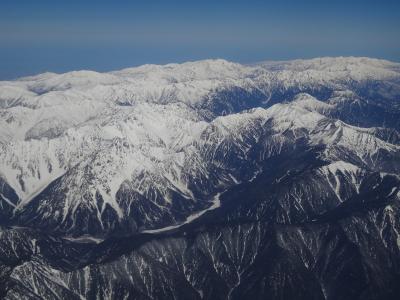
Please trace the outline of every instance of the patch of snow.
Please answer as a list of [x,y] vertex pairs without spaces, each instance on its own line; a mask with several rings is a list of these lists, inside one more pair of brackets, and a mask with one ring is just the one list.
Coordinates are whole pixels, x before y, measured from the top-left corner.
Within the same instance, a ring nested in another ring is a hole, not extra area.
[[214,210],[220,207],[221,206],[220,197],[222,193],[218,193],[213,197],[212,201],[212,205],[205,209],[201,211],[195,213],[187,217],[185,221],[176,225],[173,225],[157,229],[145,230],[141,231],[141,233],[148,233],[155,234],[165,232],[182,227],[184,225],[190,223],[199,218],[207,212],[210,211]]

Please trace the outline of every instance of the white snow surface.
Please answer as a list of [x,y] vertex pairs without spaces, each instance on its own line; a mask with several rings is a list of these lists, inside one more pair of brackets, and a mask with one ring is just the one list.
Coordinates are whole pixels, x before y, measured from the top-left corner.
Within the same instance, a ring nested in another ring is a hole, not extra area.
[[158,233],[167,232],[171,230],[179,228],[186,224],[188,224],[199,218],[207,212],[210,211],[214,210],[220,207],[221,206],[220,197],[222,193],[218,193],[213,197],[212,202],[212,204],[207,208],[203,210],[196,212],[189,216],[188,216],[184,222],[178,224],[160,228],[157,229],[147,230],[142,231],[141,233]]
[[[287,86],[312,82],[330,84],[351,80],[359,81],[372,79],[389,80],[400,77],[400,64],[386,61],[364,58],[320,58],[312,60],[265,63],[247,66],[218,59],[167,65],[148,65],[107,73],[80,71],[62,74],[48,73],[0,83],[0,175],[16,192],[20,199],[16,209],[21,209],[53,181],[68,173],[68,190],[63,211],[59,213],[66,217],[68,213],[75,210],[83,199],[78,196],[95,199],[97,192],[112,207],[121,219],[125,214],[115,199],[116,192],[128,181],[140,193],[144,194],[153,186],[175,190],[189,199],[193,197],[182,174],[189,166],[197,172],[208,173],[204,166],[206,162],[198,160],[198,149],[212,141],[204,140],[204,133],[211,128],[217,128],[222,138],[241,140],[244,132],[252,130],[257,122],[265,125],[269,121],[277,137],[288,129],[300,133],[305,129],[309,134],[311,144],[342,145],[351,148],[362,160],[381,148],[391,151],[398,151],[399,147],[380,140],[371,134],[371,130],[351,126],[339,121],[331,122],[322,113],[334,108],[334,104],[322,102],[306,94],[299,94],[292,103],[277,104],[267,109],[259,108],[225,116],[218,116],[212,120],[206,119],[198,108],[211,99],[210,95],[221,90],[239,87],[245,90],[259,90],[267,94],[270,88],[278,82]],[[355,172],[349,164],[330,165],[329,172],[335,173],[337,169],[343,169],[350,174]],[[185,223],[197,218],[208,210],[217,208],[220,202],[214,201],[211,207],[188,217]],[[144,173],[150,180],[140,179]],[[165,193],[165,202],[170,201]],[[330,155],[328,146],[326,156]]]

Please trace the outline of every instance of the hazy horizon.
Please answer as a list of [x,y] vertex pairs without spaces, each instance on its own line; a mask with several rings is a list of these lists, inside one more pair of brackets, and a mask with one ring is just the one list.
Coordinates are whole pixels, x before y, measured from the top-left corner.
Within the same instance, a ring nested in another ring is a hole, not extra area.
[[272,59],[260,60],[253,62],[242,62],[230,60],[220,57],[206,58],[189,60],[173,62],[157,63],[159,64],[148,62],[150,63],[145,63],[136,65],[128,66],[123,66],[120,68],[105,70],[81,69],[74,69],[63,71],[58,71],[47,70],[42,72],[29,74],[24,75],[13,78],[0,79],[0,81],[16,80],[21,78],[39,75],[41,74],[48,73],[62,74],[70,72],[79,71],[92,71],[101,73],[105,73],[123,70],[124,69],[140,67],[146,65],[158,65],[163,66],[171,64],[178,64],[208,60],[216,60],[221,59],[226,60],[230,62],[237,63],[245,65],[257,65],[258,63],[277,62],[281,62],[301,60],[309,60],[323,58],[338,58],[343,57],[348,58],[352,57],[357,58],[365,58],[374,59],[385,60],[397,63],[400,63],[400,61],[392,60],[384,58],[375,57],[359,56],[353,56],[320,56],[304,58],[298,58],[284,59],[280,60],[278,59]]
[[102,72],[137,66],[149,63],[154,64],[178,63],[211,58],[220,58],[241,63],[252,63],[268,60],[280,60],[303,59],[330,56],[361,56],[400,61],[400,3],[395,1],[337,1],[333,3],[325,1],[294,1],[288,0],[276,2],[255,0],[250,2],[238,1],[205,1],[199,2],[181,1],[138,3],[131,1],[119,1],[118,5],[105,1],[70,1],[66,2],[45,0],[40,2],[3,0],[0,4],[0,81],[47,72],[61,73],[74,70],[90,70]]

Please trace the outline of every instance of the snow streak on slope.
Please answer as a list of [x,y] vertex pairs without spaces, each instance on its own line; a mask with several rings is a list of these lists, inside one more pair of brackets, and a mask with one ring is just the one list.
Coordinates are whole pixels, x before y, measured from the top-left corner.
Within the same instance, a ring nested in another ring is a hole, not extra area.
[[[399,64],[364,58],[325,58],[313,60],[284,63],[263,63],[251,66],[246,66],[221,60],[209,60],[161,66],[149,65],[108,73],[82,71],[59,74],[48,73],[0,83],[0,176],[20,197],[13,214],[28,225],[55,228],[63,232],[72,232],[79,227],[82,234],[113,231],[122,224],[127,231],[148,230],[172,224],[182,224],[215,207],[215,203],[207,209],[209,197],[217,191],[250,179],[258,171],[263,160],[280,153],[303,138],[309,146],[326,146],[322,157],[329,161],[345,161],[368,168],[378,165],[384,156],[396,157],[400,147],[377,137],[373,130],[349,125],[331,117],[337,110],[339,98],[356,92],[371,80],[377,80],[391,86],[391,96],[399,94]],[[334,100],[323,102],[301,91],[319,91],[322,86],[336,92]],[[271,104],[281,101],[286,94],[296,95],[291,103]],[[385,170],[392,172],[397,171],[388,165]],[[350,155],[344,156],[342,149],[346,149]]]
[[81,71],[62,74],[49,73],[0,83],[0,298],[11,299],[256,299],[397,299],[400,268],[400,226],[399,222],[400,172],[400,64],[380,60],[350,57],[261,63],[253,66],[245,66],[221,60],[210,60],[161,66],[149,65],[108,73]]
[[165,227],[157,229],[147,230],[142,231],[142,233],[157,233],[166,232],[181,227],[186,224],[188,224],[199,218],[207,212],[210,211],[214,210],[220,207],[221,206],[220,197],[221,193],[217,193],[213,198],[212,201],[212,205],[211,205],[207,208],[201,211],[195,213],[187,217],[185,221],[179,224]]

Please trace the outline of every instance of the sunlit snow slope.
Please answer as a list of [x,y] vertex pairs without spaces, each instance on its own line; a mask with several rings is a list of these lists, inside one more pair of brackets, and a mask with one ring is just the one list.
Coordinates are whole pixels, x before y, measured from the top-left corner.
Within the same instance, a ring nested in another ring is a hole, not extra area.
[[249,181],[261,168],[266,158],[277,155],[300,142],[312,146],[324,146],[323,159],[333,164],[322,170],[341,202],[339,183],[333,177],[339,169],[357,182],[358,169],[376,169],[388,173],[398,173],[399,165],[390,163],[399,159],[399,137],[388,129],[399,130],[400,64],[367,58],[320,58],[311,60],[284,62],[267,62],[249,66],[221,60],[209,60],[180,64],[148,65],[107,73],[80,71],[61,74],[48,73],[0,83],[0,191],[3,223],[47,229],[58,233],[77,236],[85,234],[104,236],[114,232],[124,234],[176,225],[210,206],[216,194],[241,182]]

